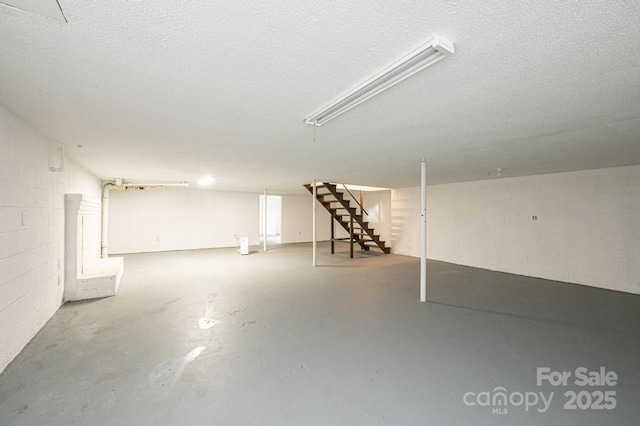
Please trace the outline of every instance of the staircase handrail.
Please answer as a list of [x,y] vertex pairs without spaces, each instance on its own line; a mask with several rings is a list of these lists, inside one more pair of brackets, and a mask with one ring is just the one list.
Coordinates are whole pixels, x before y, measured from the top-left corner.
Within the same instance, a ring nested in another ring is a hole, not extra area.
[[364,208],[357,200],[355,197],[348,188],[346,184],[341,184],[343,183],[339,184],[342,185],[345,189],[351,196],[354,202],[360,207],[361,211],[365,213],[368,217],[368,213]]

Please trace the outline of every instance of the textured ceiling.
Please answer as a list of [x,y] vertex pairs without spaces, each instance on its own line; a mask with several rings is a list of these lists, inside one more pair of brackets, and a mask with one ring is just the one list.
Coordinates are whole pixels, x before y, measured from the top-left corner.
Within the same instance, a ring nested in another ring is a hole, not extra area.
[[[427,159],[430,184],[492,178],[498,166],[506,177],[640,163],[640,3],[631,1],[431,1],[365,0],[345,2],[291,1],[255,2],[105,1],[59,0],[69,24],[0,5],[0,102],[53,141],[64,143],[67,152],[103,179],[172,180],[196,181],[204,174],[216,175],[216,189],[298,191],[301,184],[315,178],[385,187],[418,186],[421,157]],[[304,118],[437,34],[454,42],[457,53],[315,130],[303,123]]]

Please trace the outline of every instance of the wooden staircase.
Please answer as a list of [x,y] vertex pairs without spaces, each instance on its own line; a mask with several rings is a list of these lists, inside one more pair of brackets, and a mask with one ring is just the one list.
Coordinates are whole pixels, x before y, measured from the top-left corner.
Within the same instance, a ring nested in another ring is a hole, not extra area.
[[[345,193],[338,190],[337,185],[331,183],[317,182],[316,198],[332,216],[331,235],[331,253],[334,254],[334,243],[337,239],[334,236],[334,230],[333,223],[334,219],[351,236],[347,238],[351,244],[351,257],[353,257],[353,243],[357,244],[364,250],[368,250],[372,247],[380,249],[385,254],[390,253],[390,248],[386,246],[385,241],[381,240],[379,235],[376,235],[373,228],[369,227],[369,223],[364,219],[365,210],[355,199],[351,193],[351,196],[358,207],[351,206],[351,200],[349,200]],[[304,187],[313,195],[313,184],[305,184]]]

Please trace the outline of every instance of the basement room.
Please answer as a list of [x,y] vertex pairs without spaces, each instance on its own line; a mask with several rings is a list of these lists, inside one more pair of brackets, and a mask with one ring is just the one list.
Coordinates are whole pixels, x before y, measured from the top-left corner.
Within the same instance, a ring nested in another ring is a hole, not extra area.
[[190,2],[154,1],[0,0],[0,425],[44,425],[599,425],[638,425],[640,409],[640,2],[515,0],[509,2],[407,1]]

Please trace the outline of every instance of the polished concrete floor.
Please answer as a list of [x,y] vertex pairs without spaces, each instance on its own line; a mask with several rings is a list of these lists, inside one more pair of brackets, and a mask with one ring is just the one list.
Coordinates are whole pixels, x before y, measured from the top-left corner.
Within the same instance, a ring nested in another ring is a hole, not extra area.
[[[640,296],[625,294],[429,261],[429,303],[418,303],[419,259],[401,256],[359,252],[350,260],[344,244],[333,257],[321,245],[318,268],[311,268],[310,244],[280,246],[241,257],[234,249],[223,249],[129,255],[125,257],[126,270],[118,297],[65,304],[0,377],[0,425],[378,425],[638,425],[640,419]],[[590,372],[604,367],[608,378],[591,386],[578,386],[576,369],[583,367]],[[566,384],[537,383],[538,368],[572,372]]]

